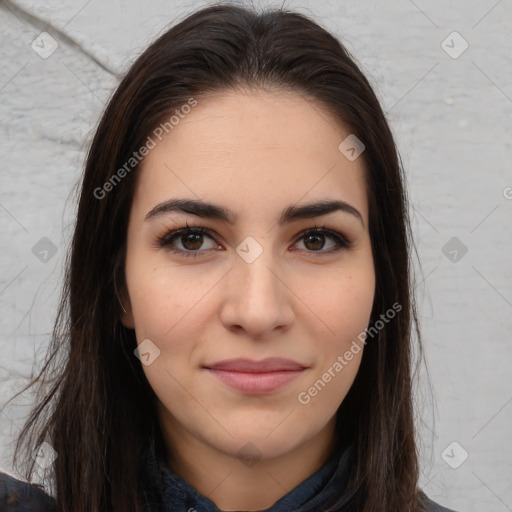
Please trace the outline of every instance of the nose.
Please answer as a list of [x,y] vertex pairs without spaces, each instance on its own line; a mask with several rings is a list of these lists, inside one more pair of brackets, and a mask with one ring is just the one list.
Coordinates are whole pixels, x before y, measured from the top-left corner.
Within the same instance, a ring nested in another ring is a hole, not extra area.
[[263,251],[257,259],[250,263],[237,255],[234,262],[234,268],[226,275],[225,289],[225,296],[220,313],[220,318],[225,328],[231,331],[244,332],[248,337],[256,339],[267,339],[276,330],[285,330],[291,326],[295,317],[293,309],[294,295],[288,282],[290,277],[272,256],[272,251],[268,249]]

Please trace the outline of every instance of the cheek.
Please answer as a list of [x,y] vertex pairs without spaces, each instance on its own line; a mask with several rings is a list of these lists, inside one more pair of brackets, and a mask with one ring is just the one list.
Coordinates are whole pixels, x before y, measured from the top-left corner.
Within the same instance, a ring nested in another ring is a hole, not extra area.
[[197,315],[201,308],[200,303],[204,295],[204,290],[212,286],[212,278],[205,274],[196,273],[191,280],[191,273],[181,272],[174,265],[147,263],[152,260],[151,255],[144,254],[141,250],[141,254],[133,253],[132,258],[127,260],[126,269],[128,290],[138,338],[141,336],[158,339],[162,341],[166,338],[172,339],[175,332],[181,330],[186,323],[187,315],[192,314]]
[[[172,395],[174,403],[183,403],[195,389],[194,382],[189,382],[188,374],[196,347],[201,346],[201,336],[198,336],[197,325],[192,319],[198,319],[204,312],[204,305],[201,301],[206,284],[200,282],[200,277],[191,284],[190,277],[185,280],[177,270],[160,266],[146,268],[134,259],[131,268],[127,265],[127,272],[131,271],[128,285],[137,341],[139,345],[149,339],[154,346],[150,345],[157,355],[149,364],[143,364],[142,368],[151,386],[160,400],[164,403]],[[168,408],[173,404],[166,404]]]
[[328,279],[322,279],[322,286],[317,288],[313,291],[309,287],[309,292],[304,296],[309,297],[307,302],[311,309],[318,317],[317,325],[325,335],[326,343],[325,347],[327,351],[337,350],[341,349],[368,326],[374,299],[375,283],[374,273],[372,267],[344,274],[330,275]]
[[364,349],[364,334],[369,322],[373,304],[375,280],[373,268],[369,266],[325,281],[322,292],[311,295],[310,300],[311,310],[317,312],[321,322],[316,322],[317,329],[316,346],[318,364],[308,382],[308,386],[299,402],[320,414],[334,414],[349,390],[357,374]]

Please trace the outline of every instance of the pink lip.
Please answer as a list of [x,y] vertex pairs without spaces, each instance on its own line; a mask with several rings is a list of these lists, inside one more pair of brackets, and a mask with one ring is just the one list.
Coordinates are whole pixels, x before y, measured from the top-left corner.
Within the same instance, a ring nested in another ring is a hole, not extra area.
[[277,358],[268,358],[261,361],[255,361],[248,359],[231,359],[222,361],[205,367],[215,376],[227,385],[240,391],[255,394],[272,392],[284,386],[298,376],[306,367],[292,360]]

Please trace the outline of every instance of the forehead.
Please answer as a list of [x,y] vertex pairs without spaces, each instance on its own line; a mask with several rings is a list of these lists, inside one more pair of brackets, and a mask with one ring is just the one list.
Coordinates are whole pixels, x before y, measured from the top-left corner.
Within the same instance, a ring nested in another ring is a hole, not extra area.
[[150,134],[156,143],[141,163],[133,206],[150,209],[153,203],[173,197],[188,197],[195,196],[221,202],[234,211],[245,211],[249,203],[253,210],[270,211],[273,206],[322,198],[334,198],[349,201],[367,218],[367,202],[363,159],[349,160],[337,148],[350,133],[349,129],[318,104],[293,91],[225,91],[197,99],[197,105],[183,114],[158,138]]

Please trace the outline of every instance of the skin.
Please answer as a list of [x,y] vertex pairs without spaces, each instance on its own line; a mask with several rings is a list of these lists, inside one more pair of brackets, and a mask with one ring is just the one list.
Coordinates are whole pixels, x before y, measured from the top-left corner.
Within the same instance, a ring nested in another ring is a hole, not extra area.
[[[131,210],[127,236],[125,326],[135,329],[138,344],[149,338],[161,354],[143,369],[158,398],[160,423],[170,453],[169,466],[224,511],[266,509],[325,464],[333,447],[335,413],[353,383],[360,364],[362,349],[306,406],[298,402],[298,394],[308,390],[348,348],[369,323],[375,288],[374,266],[368,227],[368,206],[362,157],[350,162],[337,148],[350,132],[318,105],[291,91],[228,91],[204,98],[142,161]],[[297,378],[274,392],[252,396],[227,386],[202,366],[233,357],[253,358],[280,357],[295,360],[307,367]],[[235,224],[174,211],[145,220],[150,209],[172,198],[199,199],[221,205],[238,216]],[[279,226],[276,222],[284,208],[329,199],[344,200],[359,211],[362,218],[340,211]],[[196,257],[185,257],[157,244],[158,237],[187,225],[207,228],[212,233],[194,242],[179,236],[170,244],[173,248],[203,253]],[[353,245],[333,252],[337,242],[328,235],[313,238],[301,235],[306,229],[324,226],[346,237]],[[262,254],[249,264],[235,250],[250,235],[262,247]],[[244,447],[257,453],[255,464],[249,464],[236,454]]]

